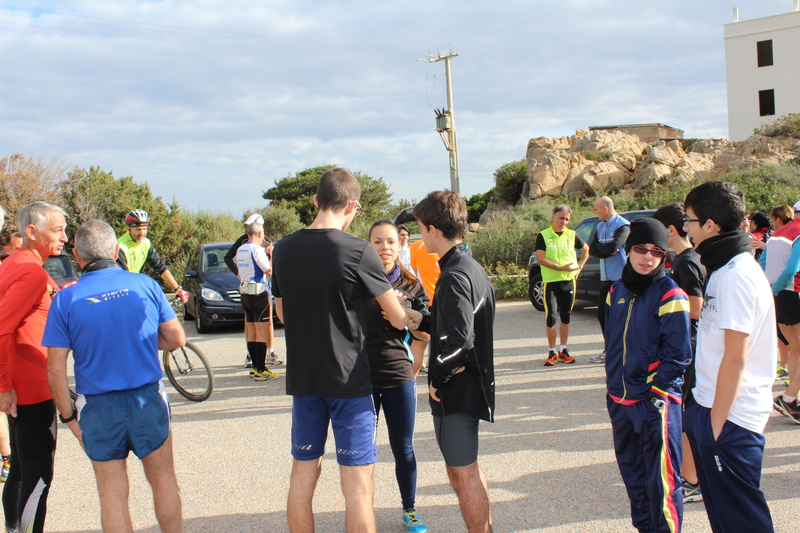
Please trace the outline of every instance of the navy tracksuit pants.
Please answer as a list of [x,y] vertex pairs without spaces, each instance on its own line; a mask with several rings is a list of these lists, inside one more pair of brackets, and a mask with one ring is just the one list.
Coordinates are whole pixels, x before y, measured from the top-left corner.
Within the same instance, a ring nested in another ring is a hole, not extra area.
[[682,530],[683,504],[680,476],[680,467],[682,459],[682,404],[671,399],[660,410],[648,399],[627,405],[618,404],[607,395],[607,405],[612,425],[615,452],[619,469],[630,499],[632,523],[640,533],[678,533]]
[[713,533],[736,533],[747,532],[770,533],[774,532],[771,516],[764,494],[760,489],[760,483],[765,437],[761,434],[750,431],[727,420],[718,438],[714,440],[710,417],[712,411],[691,400],[686,408],[686,431],[697,467],[704,502]]

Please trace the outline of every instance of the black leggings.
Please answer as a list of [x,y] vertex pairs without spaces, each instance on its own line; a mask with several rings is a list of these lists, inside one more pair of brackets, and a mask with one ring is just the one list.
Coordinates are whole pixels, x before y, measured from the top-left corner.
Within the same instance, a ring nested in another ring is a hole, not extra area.
[[23,532],[43,533],[46,512],[46,502],[53,476],[53,463],[56,444],[56,414],[54,401],[48,400],[37,404],[17,405],[17,418],[8,416],[11,453],[10,459],[11,465],[9,475],[4,488],[2,497],[5,516],[6,529]]
[[549,328],[555,327],[558,313],[562,324],[569,324],[574,303],[575,295],[575,280],[563,280],[563,281],[544,282],[544,298],[546,317],[546,326]]

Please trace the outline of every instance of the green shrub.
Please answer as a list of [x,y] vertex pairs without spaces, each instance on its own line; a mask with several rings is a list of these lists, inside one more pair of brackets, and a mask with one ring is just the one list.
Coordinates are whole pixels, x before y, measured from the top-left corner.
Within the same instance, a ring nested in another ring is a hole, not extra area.
[[492,274],[492,282],[495,292],[496,298],[500,300],[507,299],[526,299],[528,296],[528,282],[527,273],[525,269],[513,264],[507,264],[497,263]]
[[770,124],[766,124],[754,130],[754,135],[761,135],[771,137],[785,137],[800,138],[800,113],[793,113],[778,118]]
[[506,264],[510,263],[522,266],[527,263],[528,258],[534,249],[536,237],[541,228],[549,221],[549,211],[546,205],[544,209],[548,214],[546,218],[530,206],[522,206],[526,209],[513,208],[497,214],[485,227],[480,229],[476,234],[468,234],[467,240],[472,249],[473,257],[488,270],[494,263],[500,262]]
[[505,164],[498,168],[494,173],[495,185],[494,190],[494,194],[499,198],[506,201],[510,204],[515,204],[521,197],[523,186],[527,178],[527,163],[525,159]]
[[599,152],[586,150],[587,151],[581,151],[580,154],[587,159],[592,161],[599,162],[606,161],[610,160],[613,155],[613,151],[603,151]]

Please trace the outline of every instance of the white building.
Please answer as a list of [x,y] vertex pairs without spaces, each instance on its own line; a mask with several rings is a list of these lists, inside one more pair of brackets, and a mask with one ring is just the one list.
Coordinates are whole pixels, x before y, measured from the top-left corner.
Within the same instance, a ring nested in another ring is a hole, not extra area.
[[738,21],[738,8],[734,8],[734,23],[724,25],[729,132],[729,138],[734,141],[743,140],[752,135],[754,129],[790,113],[800,113],[800,0],[794,0],[794,12],[746,21]]

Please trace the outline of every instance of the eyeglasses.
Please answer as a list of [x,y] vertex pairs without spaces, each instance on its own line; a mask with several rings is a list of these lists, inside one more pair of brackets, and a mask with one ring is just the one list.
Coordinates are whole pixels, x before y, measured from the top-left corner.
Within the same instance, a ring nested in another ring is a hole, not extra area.
[[701,221],[701,219],[696,219],[698,218],[693,219],[689,218],[685,218],[684,221],[684,225],[685,225],[692,222],[696,222],[700,223]]
[[632,247],[632,251],[636,252],[638,254],[643,255],[647,255],[648,253],[652,255],[652,257],[660,259],[665,257],[667,252],[663,250],[655,248],[656,249],[649,249],[642,245],[637,245]]

